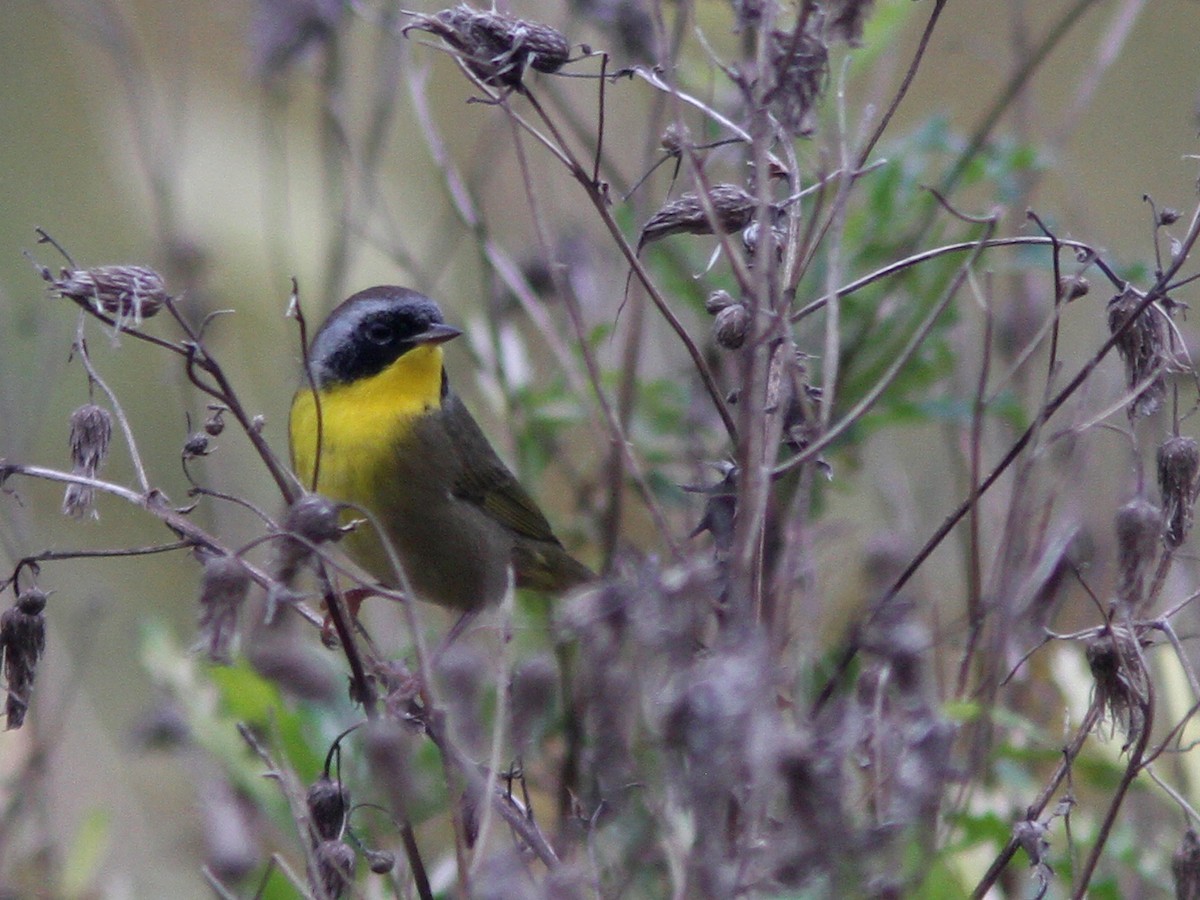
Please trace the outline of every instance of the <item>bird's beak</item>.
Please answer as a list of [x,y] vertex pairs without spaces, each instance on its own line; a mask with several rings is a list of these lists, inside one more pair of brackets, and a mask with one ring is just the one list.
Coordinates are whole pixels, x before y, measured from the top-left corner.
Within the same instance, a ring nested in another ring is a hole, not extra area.
[[430,325],[425,331],[415,336],[412,340],[414,344],[439,344],[444,343],[462,334],[461,330],[445,323],[436,323]]

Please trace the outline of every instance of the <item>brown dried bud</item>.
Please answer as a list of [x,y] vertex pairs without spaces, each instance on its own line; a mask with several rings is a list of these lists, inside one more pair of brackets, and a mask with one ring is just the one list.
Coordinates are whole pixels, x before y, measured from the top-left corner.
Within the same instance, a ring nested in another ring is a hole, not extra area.
[[338,898],[353,884],[356,856],[352,848],[345,842],[338,840],[324,840],[315,847],[317,867],[323,893],[318,891],[319,896]]
[[738,185],[718,184],[711,188],[708,195],[716,219],[715,223],[710,220],[698,195],[690,192],[665,205],[649,219],[643,227],[639,242],[639,252],[646,244],[675,233],[706,234],[739,232],[752,221],[758,201]]
[[1178,221],[1180,217],[1180,212],[1173,208],[1163,208],[1159,213],[1158,220],[1159,225],[1167,226],[1171,225]]
[[1114,727],[1122,727],[1128,743],[1132,743],[1140,734],[1144,725],[1148,702],[1149,679],[1137,647],[1128,632],[1122,629],[1114,629],[1090,640],[1086,646],[1086,657],[1094,679],[1096,700],[1106,711]]
[[331,779],[326,775],[322,775],[310,787],[305,798],[314,828],[320,840],[335,840],[342,834],[349,805],[349,794],[339,781]]
[[208,407],[211,414],[205,422],[203,427],[206,434],[212,437],[217,437],[223,432],[225,425],[222,414],[226,411],[224,407],[212,405]]
[[411,30],[421,30],[438,36],[460,53],[466,67],[484,83],[497,87],[516,88],[521,85],[525,72],[530,68],[543,73],[555,73],[570,59],[571,43],[561,32],[544,24],[524,20],[492,11],[479,12],[464,4],[432,15],[418,15],[401,32],[406,35]]
[[250,583],[249,574],[240,560],[235,557],[224,555],[209,557],[204,563],[200,598],[201,612],[199,624],[200,638],[211,661],[227,664],[231,659],[230,650],[236,630],[237,615],[249,589]]
[[1191,437],[1173,436],[1161,444],[1157,453],[1158,479],[1164,511],[1165,522],[1163,530],[1163,541],[1173,549],[1181,545],[1192,527],[1197,475],[1200,471],[1200,446]]
[[1135,616],[1143,601],[1146,577],[1155,558],[1162,527],[1161,511],[1153,503],[1139,497],[1122,506],[1117,512],[1115,522],[1118,550],[1119,574],[1117,592],[1117,597]]
[[1090,290],[1090,281],[1081,275],[1067,277],[1065,276],[1059,279],[1059,300],[1069,302],[1087,295]]
[[45,623],[44,610],[48,596],[35,586],[20,594],[15,605],[0,615],[0,654],[3,658],[3,669],[8,691],[6,702],[7,729],[21,728],[29,704],[38,662],[45,649]]
[[62,269],[60,279],[51,278],[44,272],[53,290],[61,296],[87,306],[96,312],[103,312],[121,319],[132,319],[137,323],[156,314],[164,303],[170,300],[162,277],[153,270],[139,266],[110,265],[83,269]]
[[728,307],[737,303],[727,291],[721,290],[716,290],[708,295],[705,302],[706,311],[710,314],[715,316]]
[[[768,64],[772,81],[767,96],[771,112],[785,131],[794,136],[811,134],[813,130],[812,113],[816,101],[823,90],[828,72],[828,51],[823,39],[805,32],[799,33],[773,30],[768,39]],[[809,20],[815,25],[816,16]]]
[[1194,830],[1189,828],[1185,833],[1179,846],[1173,855],[1171,865],[1174,882],[1176,900],[1200,900],[1200,840]]
[[686,126],[676,122],[673,122],[667,125],[660,140],[660,146],[671,155],[679,155],[684,147],[690,143],[691,138],[690,133]]
[[873,6],[874,0],[835,0],[826,7],[828,17],[824,32],[830,40],[839,39],[845,41],[849,46],[856,47],[861,46],[862,40],[863,25]]
[[364,854],[367,858],[369,867],[372,873],[380,875],[384,875],[390,873],[394,868],[396,859],[394,854],[388,851],[373,849],[364,849]]
[[285,537],[280,542],[274,571],[277,578],[289,585],[295,578],[300,568],[312,555],[311,546],[339,540],[343,533],[339,520],[338,504],[319,494],[306,494],[295,501],[289,509],[283,525],[286,532],[299,538]]
[[195,432],[189,436],[183,447],[182,453],[184,460],[188,460],[208,455],[210,451],[210,443],[209,436],[203,432]]
[[751,320],[750,312],[744,304],[736,303],[721,310],[717,315],[714,321],[713,333],[717,344],[726,349],[732,350],[740,348],[743,344],[748,333]]
[[1138,391],[1129,408],[1129,417],[1145,416],[1156,412],[1161,406],[1166,394],[1164,346],[1164,327],[1158,311],[1152,305],[1141,312],[1131,324],[1125,325],[1146,299],[1131,286],[1110,301],[1108,307],[1110,333],[1120,333],[1116,346],[1125,364],[1128,387]]
[[112,434],[112,421],[110,413],[103,407],[89,403],[80,407],[73,412],[70,418],[70,432],[69,443],[73,468],[75,473],[93,477],[106,459]]

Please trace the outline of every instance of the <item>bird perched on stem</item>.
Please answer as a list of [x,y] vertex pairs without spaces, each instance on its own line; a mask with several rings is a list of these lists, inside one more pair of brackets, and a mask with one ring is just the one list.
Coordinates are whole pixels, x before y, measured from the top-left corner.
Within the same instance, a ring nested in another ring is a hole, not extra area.
[[[437,303],[419,293],[399,286],[377,286],[352,295],[333,311],[312,340],[308,363],[313,382],[298,389],[291,406],[290,438],[293,467],[305,487],[338,502],[354,504],[371,511],[396,552],[409,585],[418,598],[470,614],[500,601],[508,588],[510,565],[516,585],[550,593],[561,593],[595,576],[563,548],[540,509],[497,455],[476,421],[450,386],[443,365],[443,345],[462,333],[445,322]],[[387,586],[402,587],[378,533],[371,526],[361,526],[346,537],[347,552],[363,569]]]

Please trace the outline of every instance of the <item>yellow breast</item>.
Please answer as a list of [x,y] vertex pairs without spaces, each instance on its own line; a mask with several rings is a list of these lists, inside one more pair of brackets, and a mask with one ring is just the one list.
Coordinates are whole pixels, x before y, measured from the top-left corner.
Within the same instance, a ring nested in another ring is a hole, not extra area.
[[338,501],[356,503],[372,509],[372,492],[381,479],[380,469],[394,459],[397,441],[406,434],[416,416],[440,406],[443,356],[441,346],[423,345],[410,350],[378,374],[320,391],[320,450],[317,446],[317,405],[312,390],[303,386],[294,397],[290,417],[290,438],[293,468],[305,487]]

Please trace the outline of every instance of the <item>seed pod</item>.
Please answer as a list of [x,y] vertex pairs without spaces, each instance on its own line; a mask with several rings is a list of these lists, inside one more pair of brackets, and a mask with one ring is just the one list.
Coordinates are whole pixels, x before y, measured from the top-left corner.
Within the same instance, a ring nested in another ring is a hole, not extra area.
[[1194,830],[1189,828],[1185,833],[1179,846],[1173,855],[1171,865],[1174,882],[1176,900],[1200,900],[1200,840]]
[[1192,527],[1197,475],[1200,471],[1200,448],[1195,440],[1189,437],[1173,436],[1161,444],[1157,453],[1158,479],[1164,511],[1163,541],[1173,549],[1181,545]]
[[349,804],[349,794],[339,781],[331,779],[326,775],[322,775],[310,787],[306,796],[306,801],[315,830],[321,840],[333,840],[339,838],[344,827]]
[[80,407],[73,412],[70,419],[70,435],[69,440],[73,469],[77,473],[93,477],[106,459],[112,434],[112,422],[110,413],[102,407],[89,403]]
[[206,646],[209,659],[215,662],[226,663],[230,662],[230,650],[236,631],[237,615],[251,585],[249,574],[239,559],[231,556],[211,556],[204,563],[200,600],[201,612],[199,624],[201,643]]
[[768,39],[768,69],[771,79],[771,88],[768,93],[771,112],[785,131],[794,136],[808,135],[813,132],[812,111],[825,85],[828,73],[828,51],[824,41],[818,36],[804,32],[772,30]]
[[144,267],[127,265],[111,265],[82,269],[62,269],[60,279],[53,279],[44,268],[43,277],[50,282],[52,290],[61,296],[87,306],[96,312],[102,312],[123,319],[132,319],[137,323],[156,314],[164,303],[170,300],[162,277],[155,271]]
[[226,411],[224,407],[218,406],[208,406],[211,414],[205,422],[203,427],[206,434],[212,437],[218,436],[223,432],[225,425],[222,414]]
[[327,498],[317,494],[306,494],[294,502],[288,511],[284,524],[285,531],[304,540],[286,537],[280,541],[274,568],[275,577],[286,584],[291,584],[302,567],[312,556],[311,546],[338,540],[342,535],[337,504]]
[[[93,478],[107,457],[112,431],[111,414],[102,407],[89,403],[78,408],[71,414],[69,442],[73,474]],[[94,508],[94,489],[87,485],[72,483],[66,488],[62,506],[63,513],[77,519],[89,514],[96,515]]]
[[6,702],[7,729],[21,728],[29,704],[38,663],[45,648],[45,623],[44,610],[48,595],[35,587],[28,589],[20,594],[15,605],[0,615],[0,654],[3,658],[3,668],[8,690]]
[[188,460],[209,455],[210,449],[210,443],[209,436],[202,431],[190,435],[184,445],[182,452],[183,460]]
[[1143,601],[1146,577],[1155,558],[1162,527],[1161,511],[1154,504],[1143,498],[1136,498],[1117,510],[1115,523],[1118,551],[1119,574],[1117,592],[1118,600],[1126,605],[1131,613],[1136,614]]
[[384,875],[390,873],[393,869],[395,865],[395,855],[388,851],[373,849],[364,849],[364,854],[367,858],[369,867],[372,873],[380,875]]
[[1125,365],[1128,387],[1139,390],[1128,409],[1130,418],[1150,415],[1160,408],[1166,394],[1166,384],[1163,374],[1165,359],[1163,349],[1165,345],[1164,328],[1159,312],[1148,306],[1129,326],[1125,324],[1144,302],[1145,297],[1131,287],[1110,300],[1108,308],[1110,333],[1122,333],[1116,345]]
[[1180,217],[1180,212],[1173,208],[1163,208],[1159,213],[1158,219],[1159,225],[1167,226],[1171,225],[1178,221]]
[[324,892],[317,895],[338,898],[353,884],[356,856],[352,848],[346,843],[340,840],[325,840],[318,844],[315,849],[318,873]]
[[543,73],[556,73],[570,58],[571,43],[563,34],[550,26],[491,11],[481,12],[463,4],[453,8],[440,11],[430,16],[418,15],[401,32],[406,35],[411,30],[418,30],[437,35],[461,54],[461,58],[469,70],[484,83],[497,87],[520,88],[525,72],[530,68]]
[[712,315],[716,315],[726,308],[737,303],[729,293],[723,290],[716,290],[708,295],[706,299],[705,306],[707,312]]
[[1058,290],[1060,300],[1068,303],[1083,296],[1087,295],[1090,290],[1090,282],[1084,277],[1080,275],[1060,278]]
[[713,331],[716,342],[725,349],[734,350],[742,346],[748,333],[751,319],[750,312],[744,304],[736,303],[721,310],[715,318]]
[[708,195],[716,221],[710,220],[697,194],[689,192],[666,204],[648,220],[643,227],[638,246],[639,252],[646,244],[675,233],[706,234],[739,232],[752,221],[758,200],[739,186],[730,184],[717,184],[709,190]]
[[1129,744],[1139,736],[1144,725],[1148,701],[1149,677],[1143,665],[1133,638],[1123,629],[1114,628],[1111,632],[1103,633],[1087,642],[1085,653],[1094,680],[1096,701],[1106,712],[1114,727],[1121,727]]

